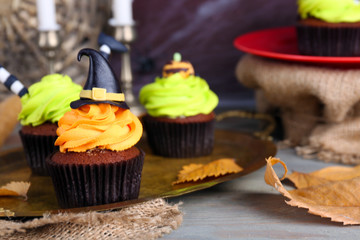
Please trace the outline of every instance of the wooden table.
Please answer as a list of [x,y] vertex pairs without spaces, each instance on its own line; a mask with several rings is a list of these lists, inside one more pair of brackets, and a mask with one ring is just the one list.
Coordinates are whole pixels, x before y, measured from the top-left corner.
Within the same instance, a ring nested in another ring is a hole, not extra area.
[[[329,219],[309,214],[306,209],[301,209],[287,205],[283,196],[263,181],[265,167],[246,176],[227,182],[217,185],[211,188],[176,198],[167,200],[172,204],[182,202],[181,209],[184,213],[183,223],[179,228],[168,235],[165,235],[163,239],[195,239],[199,240],[204,239],[208,240],[215,239],[358,239],[360,235],[360,226],[344,226],[340,223],[331,222]],[[295,155],[294,150],[290,149],[279,150],[276,156],[286,163],[290,172],[294,170],[302,172],[309,172],[335,164],[324,163],[317,160],[305,160]],[[280,166],[274,168],[277,172],[281,176],[283,172]]]
[[[184,214],[182,226],[161,239],[195,239],[199,240],[224,239],[358,239],[360,234],[360,226],[344,226],[340,223],[335,223],[325,218],[309,214],[306,209],[301,209],[287,205],[283,196],[264,182],[264,176],[265,166],[259,170],[250,174],[228,182],[222,183],[210,188],[167,200],[174,205],[182,201],[180,208]],[[276,156],[286,163],[290,172],[294,170],[302,172],[310,172],[334,164],[326,163],[316,160],[306,160],[296,156],[293,149],[278,150]],[[6,143],[7,147],[12,147],[19,144],[18,135],[14,134]],[[275,169],[280,176],[283,172],[280,166],[275,165]]]

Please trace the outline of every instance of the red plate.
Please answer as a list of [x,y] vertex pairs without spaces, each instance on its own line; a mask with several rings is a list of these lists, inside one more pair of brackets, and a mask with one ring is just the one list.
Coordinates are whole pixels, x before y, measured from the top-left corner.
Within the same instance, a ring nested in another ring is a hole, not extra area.
[[269,29],[252,32],[237,37],[234,42],[234,46],[239,50],[259,56],[270,58],[290,61],[303,62],[326,64],[345,65],[360,65],[360,57],[328,57],[316,56],[300,55],[298,51],[296,32],[295,27],[291,27],[286,27]]

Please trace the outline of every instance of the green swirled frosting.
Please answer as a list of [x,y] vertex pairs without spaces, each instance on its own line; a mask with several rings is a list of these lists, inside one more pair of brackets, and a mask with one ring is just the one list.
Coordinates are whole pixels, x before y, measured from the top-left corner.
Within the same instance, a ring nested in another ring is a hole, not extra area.
[[301,18],[304,19],[309,17],[313,17],[327,22],[333,23],[346,22],[351,23],[360,21],[360,4],[355,0],[298,0],[298,12]]
[[209,89],[209,86],[205,80],[197,76],[190,75],[189,77],[185,79],[178,72],[166,78],[156,78],[154,82],[145,86],[140,90],[139,99],[151,116],[158,117],[164,116],[174,118],[183,116],[187,117],[199,114],[208,114],[214,110],[219,101],[217,95]]
[[40,82],[31,85],[28,90],[30,92],[21,98],[22,109],[18,117],[22,125],[28,125],[37,126],[42,124],[45,122],[57,122],[64,114],[66,112],[70,110],[70,103],[75,100],[79,99],[79,95],[82,88],[80,85],[73,83],[69,76],[60,74],[51,74],[43,77]]

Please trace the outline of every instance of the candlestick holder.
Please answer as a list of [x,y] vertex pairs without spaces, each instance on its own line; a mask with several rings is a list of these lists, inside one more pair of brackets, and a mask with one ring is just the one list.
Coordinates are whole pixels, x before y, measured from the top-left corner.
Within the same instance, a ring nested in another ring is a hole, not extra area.
[[44,54],[48,60],[48,68],[49,74],[55,73],[54,66],[54,62],[56,54],[56,50],[57,50],[60,44],[60,40],[59,31],[53,30],[49,30],[51,31],[40,31],[39,34],[38,45],[40,49],[44,52]]
[[136,30],[134,25],[119,25],[114,27],[114,38],[118,41],[122,43],[127,47],[128,51],[121,53],[121,66],[120,83],[125,96],[126,102],[129,106],[131,110],[131,112],[138,116],[139,116],[145,112],[145,110],[139,102],[134,94],[133,89],[133,76],[131,66],[131,43],[135,41],[136,37]]

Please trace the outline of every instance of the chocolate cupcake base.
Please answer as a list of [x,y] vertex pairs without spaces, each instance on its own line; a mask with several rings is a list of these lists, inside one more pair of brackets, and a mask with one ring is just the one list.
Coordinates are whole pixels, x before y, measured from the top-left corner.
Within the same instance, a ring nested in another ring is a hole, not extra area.
[[58,202],[61,208],[72,208],[106,204],[138,198],[140,189],[141,175],[144,159],[144,151],[133,146],[131,149],[118,152],[107,150],[94,149],[90,151],[77,153],[73,152],[63,153],[57,152],[47,159],[46,163],[48,168],[49,173],[52,179]]
[[165,157],[176,158],[185,158],[205,156],[211,154],[214,146],[214,132],[215,124],[214,113],[206,115],[197,115],[193,117],[172,119],[168,118],[158,118],[147,115],[142,118],[143,123],[146,133],[149,145],[154,153]]
[[57,138],[56,131],[57,125],[49,123],[37,127],[23,126],[19,132],[24,150],[25,156],[29,166],[33,173],[40,175],[48,175],[47,168],[46,170],[45,160],[49,155],[58,150],[58,146],[53,146]]
[[304,55],[317,56],[360,56],[360,23],[327,23],[323,21],[312,18],[303,20],[299,20],[296,26],[299,53]]

